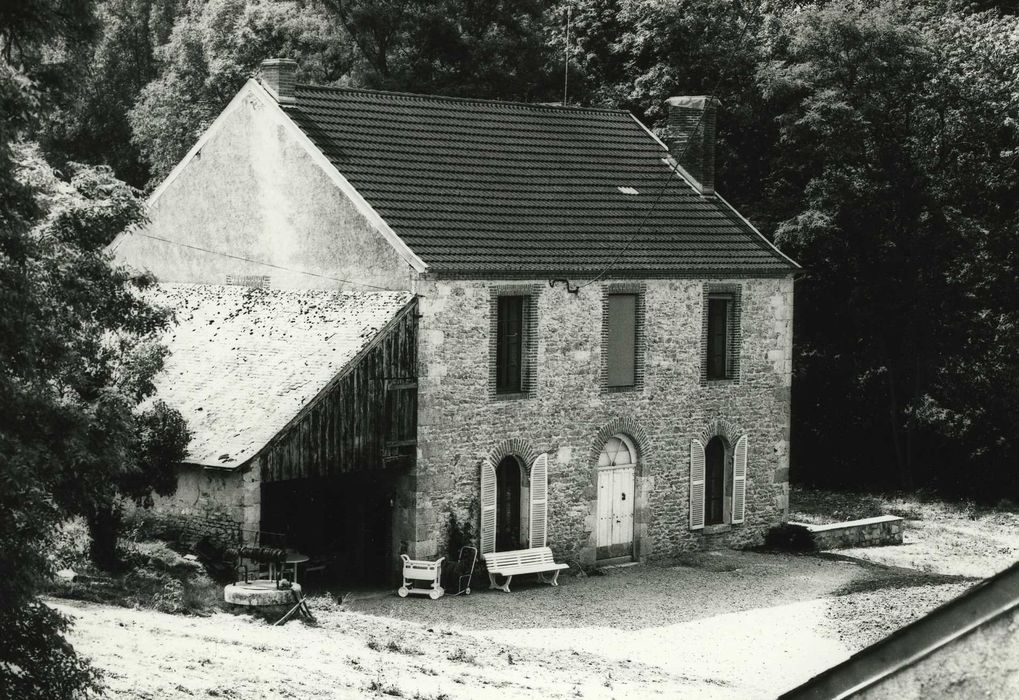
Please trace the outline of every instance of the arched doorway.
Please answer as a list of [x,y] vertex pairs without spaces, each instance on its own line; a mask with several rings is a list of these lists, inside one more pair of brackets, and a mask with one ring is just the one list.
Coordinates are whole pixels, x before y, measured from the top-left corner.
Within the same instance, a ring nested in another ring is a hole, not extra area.
[[496,551],[509,551],[526,548],[526,519],[528,515],[526,503],[528,495],[526,474],[519,460],[513,456],[505,456],[496,467],[496,538],[495,547]]
[[705,516],[704,525],[715,525],[727,522],[728,516],[727,501],[725,494],[727,481],[726,476],[726,444],[721,436],[716,436],[709,441],[704,450],[705,458],[705,500],[704,504]]
[[634,491],[637,454],[633,443],[626,435],[618,434],[606,441],[599,456],[598,471],[597,530],[596,534],[597,546],[596,555],[598,559],[604,559],[633,556],[634,526]]

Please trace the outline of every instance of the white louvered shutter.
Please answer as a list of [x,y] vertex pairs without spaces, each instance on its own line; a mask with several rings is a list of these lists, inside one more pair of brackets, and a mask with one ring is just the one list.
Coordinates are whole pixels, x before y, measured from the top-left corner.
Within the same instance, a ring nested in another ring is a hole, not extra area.
[[734,452],[733,469],[732,512],[731,522],[735,524],[744,522],[745,512],[748,445],[748,436],[744,435],[738,439]]
[[486,457],[481,463],[481,496],[480,549],[482,554],[494,553],[495,549],[496,509],[496,492],[497,488],[495,468],[490,459]]
[[548,518],[548,490],[547,481],[548,459],[547,454],[542,454],[535,459],[531,466],[530,485],[529,547],[534,548],[545,547],[547,542]]
[[703,444],[694,438],[691,442],[690,459],[690,529],[703,529],[705,520],[705,453]]

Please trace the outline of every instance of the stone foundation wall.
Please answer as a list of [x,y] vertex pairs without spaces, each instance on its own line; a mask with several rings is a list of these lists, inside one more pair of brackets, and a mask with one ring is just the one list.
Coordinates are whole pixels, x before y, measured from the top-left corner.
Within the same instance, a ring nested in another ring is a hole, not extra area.
[[[704,547],[752,545],[761,541],[768,528],[782,521],[787,514],[793,283],[788,279],[646,280],[644,380],[640,391],[607,391],[602,388],[601,355],[603,284],[593,284],[573,295],[542,280],[426,280],[420,285],[419,404],[417,497],[412,557],[430,557],[446,550],[444,526],[451,510],[461,522],[477,512],[480,461],[487,455],[497,460],[509,452],[528,459],[544,451],[549,454],[549,543],[558,556],[589,564],[595,559],[596,465],[603,441],[615,433],[626,433],[639,449],[635,501],[635,553],[639,559],[657,559]],[[716,434],[749,436],[746,523],[714,528],[707,534],[689,529],[689,459],[691,439]],[[491,288],[528,285],[538,289],[536,375],[532,396],[504,400],[489,393]],[[702,315],[705,285],[739,286],[741,295],[739,380],[734,382],[702,382]]]
[[902,518],[894,516],[881,516],[872,518],[822,525],[817,525],[792,522],[788,525],[804,528],[817,550],[825,550],[902,544],[903,540],[904,522]]

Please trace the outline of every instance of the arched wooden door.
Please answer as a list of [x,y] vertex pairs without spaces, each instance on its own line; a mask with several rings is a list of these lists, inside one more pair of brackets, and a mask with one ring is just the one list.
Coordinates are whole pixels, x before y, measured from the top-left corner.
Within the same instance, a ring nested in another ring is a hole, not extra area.
[[597,470],[598,497],[597,502],[597,559],[603,559],[633,556],[635,470],[637,457],[633,443],[623,435],[616,435],[607,441],[600,455]]

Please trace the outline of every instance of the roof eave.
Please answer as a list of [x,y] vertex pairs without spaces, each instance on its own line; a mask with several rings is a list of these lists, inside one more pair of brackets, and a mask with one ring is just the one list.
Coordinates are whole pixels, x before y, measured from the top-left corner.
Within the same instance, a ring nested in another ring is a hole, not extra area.
[[647,269],[614,269],[603,275],[601,269],[561,269],[493,268],[445,268],[434,266],[425,278],[438,279],[482,279],[486,280],[509,279],[547,279],[551,277],[568,277],[572,280],[581,281],[601,275],[601,279],[728,279],[781,278],[790,277],[800,273],[803,269],[788,267],[771,270],[756,270],[736,267],[711,269],[703,268]]

